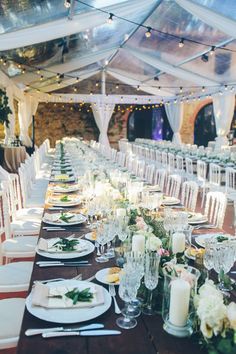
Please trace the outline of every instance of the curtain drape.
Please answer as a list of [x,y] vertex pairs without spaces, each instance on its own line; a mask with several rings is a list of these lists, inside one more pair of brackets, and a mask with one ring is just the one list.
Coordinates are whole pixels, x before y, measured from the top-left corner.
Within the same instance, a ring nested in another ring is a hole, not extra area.
[[106,104],[104,101],[96,103],[92,103],[92,108],[95,120],[97,125],[100,132],[99,139],[99,141],[102,145],[109,146],[109,140],[107,134],[109,122],[110,120],[115,107],[115,104]]
[[228,141],[227,137],[226,137],[229,132],[234,113],[235,107],[235,95],[233,94],[228,94],[228,95],[213,97],[213,107],[215,119],[216,129],[217,134],[216,143],[216,148],[220,148],[224,145],[228,145]]
[[231,37],[236,38],[236,24],[235,20],[229,18],[219,13],[212,10],[205,6],[196,3],[190,0],[175,0],[177,4],[193,15],[197,17],[202,21],[210,26],[219,30],[225,33]]
[[180,132],[182,124],[183,118],[183,104],[181,103],[177,103],[179,104],[165,105],[165,110],[171,127],[173,131],[173,136],[172,141],[176,144],[181,144],[182,141],[181,140]]
[[9,122],[9,126],[8,127],[4,124],[5,141],[6,145],[9,141],[9,139],[14,139],[15,135],[15,113],[14,104],[13,99],[14,101],[14,96],[13,87],[11,86],[7,86],[6,90],[6,94],[8,98],[8,104],[12,112],[12,113],[8,115]]
[[25,146],[32,147],[32,142],[29,136],[28,130],[32,121],[32,116],[36,113],[38,105],[38,101],[35,97],[31,96],[25,96],[25,99],[19,102],[19,114],[20,134],[20,139]]
[[184,80],[196,83],[196,84],[204,86],[209,85],[213,85],[214,87],[218,83],[214,81],[200,75],[181,68],[161,60],[154,56],[150,54],[144,53],[137,49],[136,49],[125,47],[126,51],[132,54],[139,59],[156,68],[162,71]]
[[36,44],[82,32],[105,24],[107,19],[107,12],[116,14],[122,17],[131,18],[135,12],[146,13],[150,11],[150,5],[156,4],[156,0],[127,0],[111,6],[102,7],[105,11],[103,12],[91,10],[92,11],[82,12],[73,16],[73,20],[70,21],[66,16],[61,19],[55,19],[51,21],[15,31],[1,34],[0,39],[0,46],[1,50],[8,50]]

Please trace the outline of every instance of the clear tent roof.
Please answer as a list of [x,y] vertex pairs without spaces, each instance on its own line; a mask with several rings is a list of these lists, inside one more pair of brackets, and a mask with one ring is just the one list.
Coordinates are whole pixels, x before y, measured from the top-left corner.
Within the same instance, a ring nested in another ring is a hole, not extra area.
[[[104,70],[108,72],[107,84],[115,87],[119,81],[121,87],[140,86],[142,91],[155,94],[160,87],[170,97],[178,95],[181,86],[185,93],[194,92],[200,92],[202,86],[211,87],[236,83],[236,42],[232,37],[220,30],[204,22],[179,5],[175,0],[89,0],[83,1],[71,0],[71,6],[68,10],[64,5],[64,0],[18,0],[1,0],[0,5],[0,55],[3,59],[0,65],[0,69],[13,79],[17,85],[30,91],[39,90],[43,92],[51,92],[57,90],[68,92],[67,87],[74,86],[78,76],[85,86],[88,81],[88,88],[101,77],[100,72]],[[200,5],[232,20],[236,20],[236,0],[191,0],[192,3]],[[79,30],[70,30],[62,36],[62,30],[52,34],[46,27],[65,20],[71,28],[78,20]],[[19,47],[19,40],[16,45],[12,44],[11,38],[22,33],[23,45],[26,37],[33,42]],[[148,26],[161,32],[152,31],[151,38],[146,38],[145,33],[147,29],[139,25]],[[179,48],[179,38],[191,39],[195,42],[185,41],[184,48]],[[45,28],[45,35],[38,39],[34,32]],[[216,50],[213,56],[208,55],[211,46],[225,48]],[[106,23],[109,13],[114,13],[114,18],[111,24]],[[208,62],[202,62],[202,56],[205,52],[208,56]],[[169,66],[155,64],[155,60],[160,61]],[[181,69],[175,73],[168,68]],[[151,61],[144,59],[143,55],[150,57]],[[8,46],[2,44],[6,42],[9,37]],[[22,67],[26,69],[26,73],[22,73]],[[201,80],[196,79],[200,72]],[[62,74],[59,80],[57,74]],[[110,92],[120,92],[111,89]],[[131,89],[132,95],[135,90]]]

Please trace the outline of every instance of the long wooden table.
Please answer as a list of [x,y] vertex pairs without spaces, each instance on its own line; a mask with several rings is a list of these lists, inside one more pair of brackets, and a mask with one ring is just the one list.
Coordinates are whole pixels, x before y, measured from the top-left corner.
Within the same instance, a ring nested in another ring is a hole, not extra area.
[[[72,354],[76,353],[85,354],[92,354],[96,353],[111,354],[122,353],[129,354],[134,353],[139,354],[178,354],[189,353],[193,354],[204,353],[197,344],[194,344],[191,338],[183,339],[178,339],[167,334],[163,329],[163,321],[160,315],[149,316],[141,315],[138,319],[138,324],[136,328],[129,330],[122,330],[122,334],[118,336],[104,337],[67,337],[44,339],[40,335],[31,337],[24,336],[25,330],[31,328],[43,328],[55,326],[54,324],[38,319],[25,310],[17,351],[18,354],[40,354],[44,353],[57,354]],[[88,259],[92,266],[83,268],[75,267],[64,267],[40,268],[35,264],[33,270],[29,291],[31,290],[33,281],[57,278],[61,278],[70,279],[81,273],[84,279],[88,278],[95,274],[98,270],[103,268],[104,264],[97,263],[94,258],[94,253],[82,258]],[[86,323],[99,322],[104,323],[106,329],[118,329],[115,322],[118,316],[114,312],[113,302],[112,305],[108,311],[96,319]],[[70,231],[50,232],[41,229],[40,236],[46,238],[59,237],[64,237],[69,236],[72,232],[72,227]],[[88,231],[84,225],[79,231],[73,232],[78,236]],[[36,254],[35,262],[46,258],[37,255]],[[110,261],[109,263],[105,263],[105,267],[114,265],[114,261]],[[122,306],[122,302],[117,295],[118,303]],[[74,324],[69,327],[78,327],[78,324]]]

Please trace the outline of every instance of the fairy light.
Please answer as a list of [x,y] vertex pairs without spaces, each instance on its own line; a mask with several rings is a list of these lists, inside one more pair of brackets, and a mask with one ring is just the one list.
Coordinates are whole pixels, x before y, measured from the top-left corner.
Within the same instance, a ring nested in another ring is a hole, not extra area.
[[41,70],[39,69],[37,69],[37,74],[40,75],[41,74]]
[[119,84],[116,84],[116,89],[119,89]]
[[206,87],[202,86],[202,92],[205,92],[205,88]]
[[182,37],[181,40],[180,39],[178,46],[179,44],[179,48],[183,48],[184,46],[184,40]]
[[147,31],[145,33],[146,38],[150,38],[151,37],[151,33],[152,29],[151,27],[147,27]]
[[114,21],[113,20],[114,14],[110,13],[109,16],[108,20],[107,18],[107,23],[110,24]]
[[215,52],[215,46],[212,46],[210,52],[208,53],[212,56]]

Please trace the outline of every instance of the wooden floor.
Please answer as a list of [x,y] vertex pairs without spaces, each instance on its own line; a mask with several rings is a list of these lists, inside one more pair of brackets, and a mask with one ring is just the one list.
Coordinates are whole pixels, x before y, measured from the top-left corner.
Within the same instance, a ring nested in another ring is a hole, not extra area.
[[[227,207],[224,225],[223,224],[223,228],[227,233],[234,234],[235,234],[235,230],[233,226],[232,228],[233,220],[233,204],[228,204]],[[21,292],[19,293],[8,293],[0,294],[0,299],[15,297],[26,297],[27,292]],[[16,349],[14,348],[15,349],[0,350],[0,353],[3,354],[14,354],[16,353]],[[197,211],[202,211],[200,207],[201,204],[199,199],[197,206]],[[31,353],[24,353],[27,354],[33,354]]]

